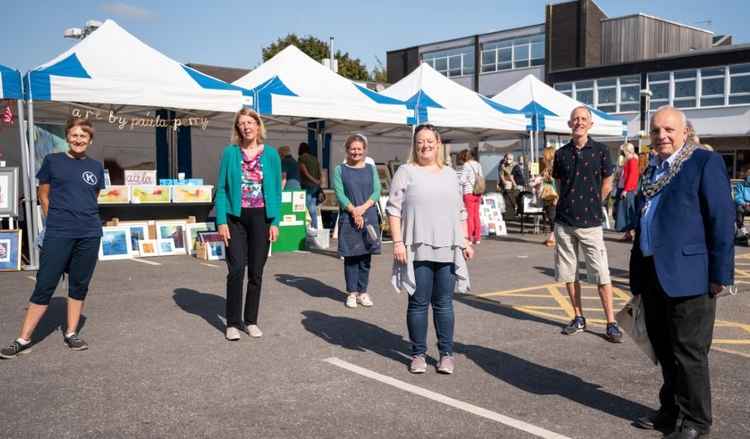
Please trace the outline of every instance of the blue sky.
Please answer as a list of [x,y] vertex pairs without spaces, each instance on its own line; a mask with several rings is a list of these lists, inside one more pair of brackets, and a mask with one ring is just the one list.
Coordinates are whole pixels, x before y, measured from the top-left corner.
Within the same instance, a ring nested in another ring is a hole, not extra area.
[[[376,56],[385,64],[386,51],[430,42],[543,22],[546,0],[445,1],[409,2],[394,0],[367,1],[345,0],[314,1],[284,0],[270,2],[223,0],[213,2],[125,0],[121,2],[89,0],[75,1],[27,0],[4,2],[0,25],[0,63],[26,71],[49,60],[72,45],[74,41],[62,38],[63,30],[69,27],[82,27],[86,20],[111,18],[143,41],[178,61],[251,68],[261,62],[261,48],[287,33],[310,34],[325,40],[334,35],[336,48],[362,60],[370,70],[377,65]],[[709,29],[717,33],[733,35],[735,43],[750,43],[750,8],[746,0],[653,0],[597,0],[597,4],[611,17],[641,12]]]

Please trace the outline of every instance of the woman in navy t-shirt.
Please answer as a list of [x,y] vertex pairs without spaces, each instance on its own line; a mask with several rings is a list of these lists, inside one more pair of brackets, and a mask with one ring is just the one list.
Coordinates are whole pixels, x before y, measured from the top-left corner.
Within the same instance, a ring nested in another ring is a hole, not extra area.
[[0,351],[0,358],[13,358],[19,354],[30,352],[32,333],[46,311],[60,278],[65,272],[69,272],[67,327],[63,334],[65,345],[74,350],[85,350],[88,346],[77,334],[80,316],[97,260],[102,231],[97,201],[99,191],[104,188],[104,170],[101,162],[87,157],[86,152],[94,137],[94,129],[87,119],[72,118],[67,123],[65,133],[70,148],[67,152],[47,155],[37,175],[39,181],[38,196],[47,221],[36,284],[21,330],[19,338]]

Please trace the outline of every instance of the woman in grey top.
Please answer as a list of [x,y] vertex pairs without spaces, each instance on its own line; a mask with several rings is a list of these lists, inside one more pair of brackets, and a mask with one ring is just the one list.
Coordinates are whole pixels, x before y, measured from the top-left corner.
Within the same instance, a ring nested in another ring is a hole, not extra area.
[[473,257],[474,252],[466,232],[466,212],[464,208],[458,178],[454,170],[444,164],[444,148],[436,127],[424,123],[415,129],[409,163],[398,168],[392,182],[387,209],[394,246],[394,267],[393,282],[398,291],[408,291],[407,325],[412,346],[412,359],[409,370],[413,373],[424,373],[426,369],[425,355],[427,350],[426,346],[428,306],[432,304],[440,357],[437,372],[450,374],[454,371],[453,344],[454,316],[452,300],[454,291],[465,292],[470,288],[466,260]]

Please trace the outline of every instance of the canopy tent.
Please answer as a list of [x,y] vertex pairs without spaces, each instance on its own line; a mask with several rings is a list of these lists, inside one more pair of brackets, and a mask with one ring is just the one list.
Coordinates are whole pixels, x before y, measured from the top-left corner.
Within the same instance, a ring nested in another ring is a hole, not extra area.
[[372,131],[393,125],[406,126],[413,114],[402,101],[383,96],[337,74],[313,59],[291,44],[251,72],[235,81],[234,85],[250,90],[254,100],[254,108],[261,114],[269,117],[269,125],[281,123],[305,128],[310,121],[326,120],[325,128],[326,132],[359,130]]
[[[574,108],[584,105],[544,83],[533,75],[529,74],[493,97],[492,101],[505,106],[518,109],[531,119],[530,132],[541,132],[569,134],[570,130],[567,124],[570,114]],[[622,137],[627,135],[627,126],[624,120],[593,108],[589,107],[592,112],[594,124],[589,133],[593,135]]]
[[0,65],[0,99],[22,99],[21,75],[18,71],[2,65]]
[[[35,111],[40,118],[63,120],[71,115],[70,104],[94,111],[97,117],[108,110],[118,115],[137,114],[156,109],[173,109],[192,116],[216,116],[222,113],[235,112],[243,106],[252,104],[252,98],[248,91],[197,71],[166,56],[142,42],[112,20],[107,20],[103,25],[68,50],[25,75],[25,96],[28,103],[28,151],[30,162],[24,176],[31,186],[36,186],[33,171],[35,167],[34,123]],[[38,235],[39,224],[34,224],[31,234]],[[38,253],[33,251],[32,266],[38,261]],[[32,204],[36,203],[35,191],[31,191]]]
[[430,123],[438,127],[447,129],[445,133],[479,139],[483,139],[507,132],[515,133],[526,132],[529,122],[523,113],[495,102],[451,80],[438,72],[426,63],[422,63],[418,68],[382,92],[386,96],[404,101],[415,113],[413,124]]
[[27,74],[27,99],[36,101],[81,102],[100,104],[132,105],[149,107],[228,112],[233,112],[252,102],[245,90],[207,75],[171,59],[145,44],[111,20],[107,20],[101,27],[68,50]]

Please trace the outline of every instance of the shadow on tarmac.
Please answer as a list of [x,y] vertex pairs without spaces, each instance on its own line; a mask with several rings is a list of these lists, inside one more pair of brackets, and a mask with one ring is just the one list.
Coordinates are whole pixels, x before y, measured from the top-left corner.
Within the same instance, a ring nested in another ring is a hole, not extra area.
[[[54,332],[58,330],[63,331],[67,329],[67,299],[63,297],[52,297],[45,314],[42,318],[32,334],[32,340],[35,344],[43,341]],[[85,325],[86,319],[85,315],[81,314],[78,327],[76,332],[81,332]]]
[[328,285],[316,279],[307,277],[288,274],[276,274],[275,276],[277,281],[287,286],[296,288],[314,298],[328,298],[337,302],[344,303],[347,296],[343,291]]
[[203,293],[187,288],[178,288],[174,290],[173,299],[178,306],[186,312],[200,317],[223,334],[225,330],[225,322],[219,317],[225,315],[226,302],[225,298],[214,294],[207,293]]
[[306,330],[331,344],[352,350],[363,352],[370,351],[408,366],[410,362],[410,345],[402,336],[388,331],[370,323],[346,317],[333,316],[317,311],[308,310],[302,312],[303,318],[301,322]]
[[498,314],[506,317],[550,325],[561,329],[564,325],[559,322],[519,311],[508,305],[503,304],[495,300],[488,299],[468,294],[454,293],[454,300],[465,305],[475,308],[479,310]]
[[525,392],[537,395],[557,395],[591,408],[627,420],[632,420],[645,415],[653,413],[653,409],[602,390],[600,385],[585,381],[574,375],[562,371],[537,364],[504,352],[476,345],[470,345],[454,342],[454,352],[462,354],[475,363],[489,374]]

